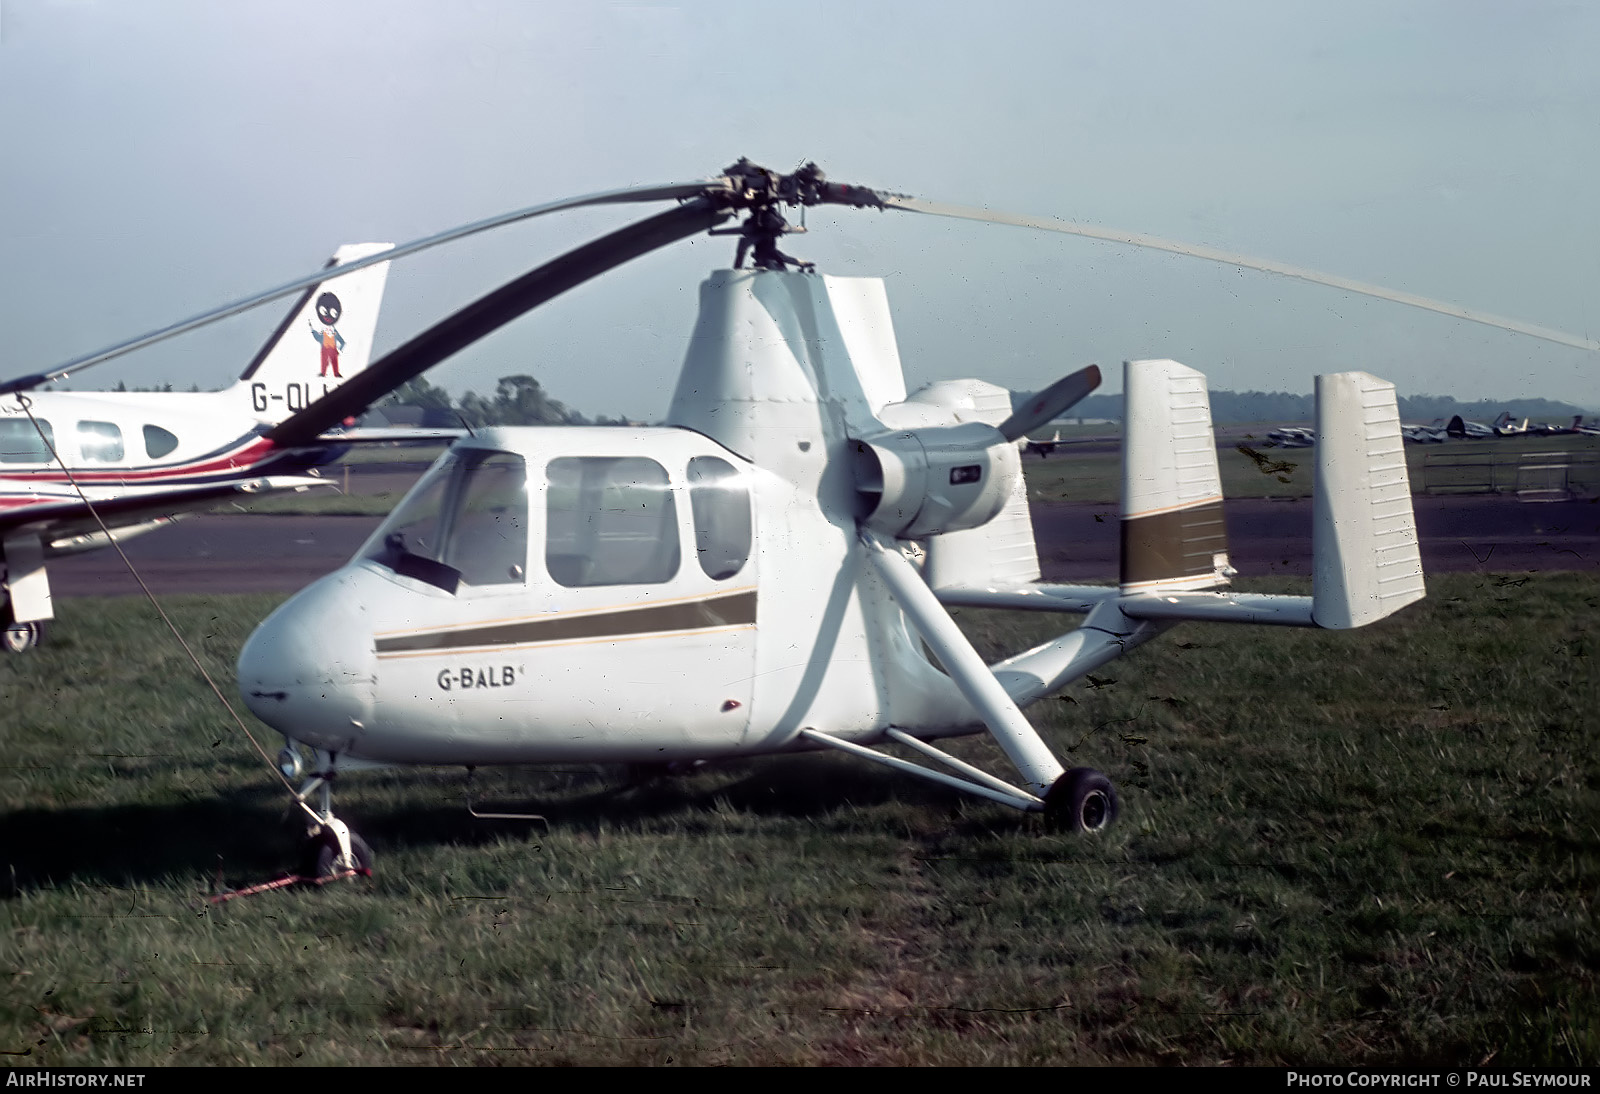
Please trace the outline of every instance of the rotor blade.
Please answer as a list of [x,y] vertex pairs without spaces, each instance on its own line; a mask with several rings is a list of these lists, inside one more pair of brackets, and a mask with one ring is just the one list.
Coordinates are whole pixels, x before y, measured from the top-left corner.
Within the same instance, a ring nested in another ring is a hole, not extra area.
[[[593,205],[647,202],[694,197],[728,184],[723,178],[692,182],[639,186],[585,195],[537,205],[481,220],[400,245],[383,253],[340,265],[340,273],[349,273],[377,263],[395,260],[433,247],[516,222],[556,212]],[[0,395],[23,390],[66,377],[78,371],[155,344],[312,286],[327,278],[326,268],[319,271],[75,359],[49,370],[0,383]]]
[[1101,373],[1096,365],[1091,365],[1056,382],[1030,398],[997,428],[1008,441],[1015,441],[1057,417],[1076,404],[1098,387],[1101,381]]
[[391,391],[531,309],[592,278],[654,250],[713,227],[733,215],[702,201],[695,201],[638,222],[568,252],[471,303],[368,366],[366,370],[266,433],[268,439],[285,448],[313,441],[321,432],[362,411]]
[[1186,244],[1150,235],[1115,231],[1056,219],[999,213],[979,208],[937,203],[895,194],[881,194],[881,202],[887,207],[934,215],[1043,230],[1086,237],[1162,251],[1275,274],[1398,303],[1580,349],[1600,351],[1600,341],[1426,298],[1300,267],[1242,255],[1204,246]]

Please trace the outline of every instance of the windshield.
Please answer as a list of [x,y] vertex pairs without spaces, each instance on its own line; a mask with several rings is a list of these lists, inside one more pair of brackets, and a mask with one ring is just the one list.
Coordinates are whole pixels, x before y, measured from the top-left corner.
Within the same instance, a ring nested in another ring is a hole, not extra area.
[[510,453],[479,449],[452,451],[430,469],[361,550],[361,555],[401,573],[454,591],[456,583],[479,586],[523,583],[527,552],[526,468],[522,457]]

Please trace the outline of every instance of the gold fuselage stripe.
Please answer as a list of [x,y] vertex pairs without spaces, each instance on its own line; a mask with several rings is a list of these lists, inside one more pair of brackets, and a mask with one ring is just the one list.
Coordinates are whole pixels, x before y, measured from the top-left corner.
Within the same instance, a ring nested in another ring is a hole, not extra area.
[[577,639],[617,638],[756,623],[757,593],[752,590],[693,601],[640,606],[600,613],[566,615],[492,623],[481,626],[376,638],[375,647],[378,654],[569,641]]

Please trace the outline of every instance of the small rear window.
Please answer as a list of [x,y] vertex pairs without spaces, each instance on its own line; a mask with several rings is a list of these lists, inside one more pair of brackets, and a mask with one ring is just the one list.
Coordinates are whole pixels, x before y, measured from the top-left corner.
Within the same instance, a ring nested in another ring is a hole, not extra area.
[[732,465],[718,457],[695,457],[688,462],[687,475],[690,484],[691,506],[695,527],[697,557],[703,571],[714,580],[725,580],[739,574],[749,557],[753,537],[750,501],[744,481]]
[[174,434],[158,426],[146,425],[142,428],[146,453],[149,458],[158,458],[166,455],[174,451],[178,444],[178,439]]

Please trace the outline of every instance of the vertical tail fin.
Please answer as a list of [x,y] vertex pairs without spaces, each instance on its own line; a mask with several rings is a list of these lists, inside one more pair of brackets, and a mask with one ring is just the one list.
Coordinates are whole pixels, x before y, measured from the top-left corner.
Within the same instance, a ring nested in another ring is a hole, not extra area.
[[[345,275],[334,274],[305,292],[230,390],[262,421],[279,423],[366,368],[369,361],[389,264],[382,262]],[[390,249],[393,243],[367,243],[340,246],[328,264],[328,269]]]
[[1314,619],[1321,627],[1343,629],[1363,626],[1425,596],[1425,590],[1394,385],[1361,371],[1317,376],[1318,453],[1314,498]]
[[[1212,535],[1221,545],[1221,516],[1213,534],[1208,531],[1205,494],[1216,474],[1216,450],[1202,456],[1195,441],[1182,440],[1182,433],[1197,432],[1204,409],[1183,409],[1198,400],[1185,386],[1201,376],[1171,361],[1136,361],[1128,367],[1128,421],[1123,514],[1123,592],[1158,593],[1119,600],[1118,609],[1132,619],[1204,619],[1346,630],[1375,622],[1426,595],[1408,477],[1394,385],[1363,372],[1317,376],[1317,485],[1312,513],[1312,596],[1301,597],[1259,593],[1197,592],[1226,582],[1228,558],[1220,553],[1209,583],[1202,571],[1203,552]],[[1200,469],[1186,494],[1181,468],[1186,460]],[[1149,575],[1143,583],[1130,581],[1130,552],[1143,552],[1132,576]]]
[[1220,478],[1205,378],[1201,373],[1169,359],[1126,362],[1124,384],[1123,491],[1121,526],[1121,585],[1123,593],[1207,589],[1225,585],[1232,571],[1228,564]]

